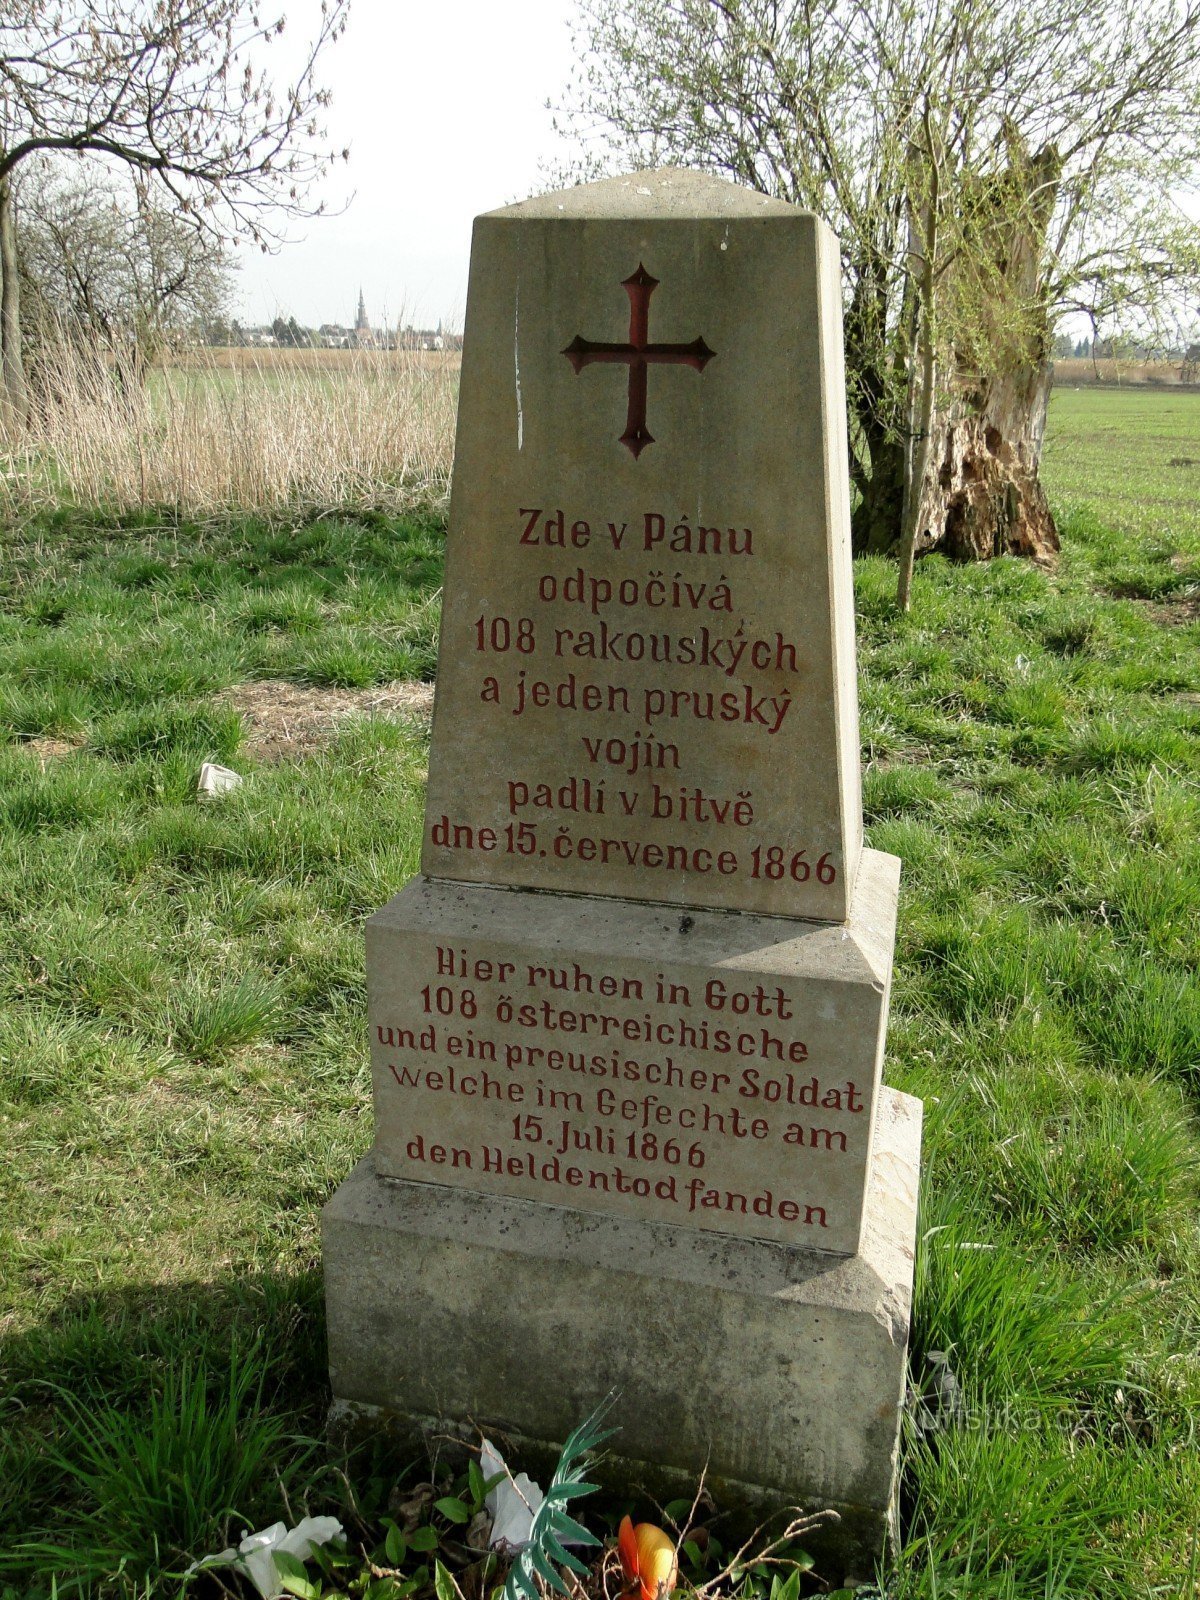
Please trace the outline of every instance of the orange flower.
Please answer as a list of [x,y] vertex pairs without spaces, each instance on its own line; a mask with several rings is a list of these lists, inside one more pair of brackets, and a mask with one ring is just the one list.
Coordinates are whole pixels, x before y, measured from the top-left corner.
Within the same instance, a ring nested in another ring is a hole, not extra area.
[[677,1555],[673,1542],[659,1527],[644,1522],[634,1527],[628,1515],[623,1518],[619,1528],[618,1543],[622,1569],[630,1591],[640,1585],[640,1600],[664,1600],[675,1588],[678,1575]]

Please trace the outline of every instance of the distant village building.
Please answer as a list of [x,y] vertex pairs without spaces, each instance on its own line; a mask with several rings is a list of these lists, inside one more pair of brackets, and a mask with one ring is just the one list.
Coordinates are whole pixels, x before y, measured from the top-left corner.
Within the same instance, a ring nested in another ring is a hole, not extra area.
[[410,325],[398,330],[395,339],[395,347],[410,350],[425,351],[462,350],[462,336],[446,332],[440,321],[436,330],[415,328]]
[[380,348],[385,342],[372,328],[368,319],[363,291],[360,286],[355,322],[351,342],[353,348],[368,349]]
[[[233,343],[270,348],[282,344],[300,344],[324,349],[440,352],[444,351],[461,352],[463,342],[461,334],[448,332],[440,320],[435,330],[408,325],[394,330],[372,327],[366,306],[364,292],[360,286],[353,326],[327,322],[314,329],[300,329],[294,318],[278,317],[271,326],[243,327],[235,322],[228,336]],[[280,337],[280,327],[287,327],[293,337]]]

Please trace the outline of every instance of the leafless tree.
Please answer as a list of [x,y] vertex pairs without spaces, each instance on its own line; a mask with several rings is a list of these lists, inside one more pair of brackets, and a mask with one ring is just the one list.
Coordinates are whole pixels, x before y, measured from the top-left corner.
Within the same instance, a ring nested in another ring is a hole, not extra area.
[[223,247],[161,201],[142,174],[60,172],[49,157],[25,163],[17,182],[17,206],[21,219],[19,243],[24,348],[28,357],[31,336],[36,346],[71,339],[81,351],[93,351],[127,376],[140,376],[167,343],[192,338],[224,320],[230,295],[232,260]]
[[581,0],[583,36],[565,120],[591,144],[591,171],[668,162],[702,166],[813,210],[831,222],[842,241],[857,550],[906,554],[937,547],[963,559],[1010,551],[1038,555],[1057,548],[1057,533],[1037,475],[1049,384],[1049,351],[1056,319],[1081,310],[1103,325],[1135,308],[1144,320],[1165,312],[1200,281],[1200,238],[1179,204],[1200,182],[1200,0],[862,0]]
[[199,233],[222,244],[239,235],[266,246],[279,237],[288,217],[321,209],[308,198],[333,157],[321,123],[328,96],[316,79],[322,54],[344,29],[349,0],[324,0],[291,86],[278,87],[266,62],[285,25],[282,17],[263,21],[253,0],[10,0],[0,6],[0,384],[9,421],[22,418],[28,406],[22,353],[15,178],[23,164],[48,152],[69,152],[125,167]]

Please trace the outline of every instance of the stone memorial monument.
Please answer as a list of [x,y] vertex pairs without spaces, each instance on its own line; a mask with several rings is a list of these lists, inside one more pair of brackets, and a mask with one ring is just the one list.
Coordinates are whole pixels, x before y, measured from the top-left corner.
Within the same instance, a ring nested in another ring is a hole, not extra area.
[[613,1385],[624,1392],[616,1441],[629,1480],[690,1488],[705,1465],[719,1503],[837,1510],[823,1541],[827,1577],[867,1573],[891,1522],[911,1293],[921,1105],[881,1086],[900,863],[862,846],[839,261],[836,239],[816,217],[709,176],[668,169],[579,187],[488,213],[475,223],[421,874],[368,923],[367,954],[376,1143],[325,1208],[324,1243],[332,1387],[342,1409],[379,1408],[439,1429],[471,1421],[533,1446],[558,1443]]

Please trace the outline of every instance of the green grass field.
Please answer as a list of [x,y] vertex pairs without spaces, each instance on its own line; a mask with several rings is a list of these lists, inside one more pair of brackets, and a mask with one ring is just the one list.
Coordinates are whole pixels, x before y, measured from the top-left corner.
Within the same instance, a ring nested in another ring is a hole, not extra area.
[[[223,691],[252,678],[351,688],[433,674],[441,537],[435,521],[340,518],[289,531],[263,524],[184,526],[70,515],[0,532],[0,1596],[174,1592],[185,1561],[288,1510],[339,1511],[346,1491],[312,1445],[326,1402],[317,1226],[319,1207],[371,1140],[361,922],[416,870],[426,757],[421,724],[360,717],[303,760],[257,760]],[[929,1351],[947,1352],[966,1405],[957,1425],[906,1437],[906,1550],[889,1592],[901,1600],[1082,1600],[1199,1594],[1200,1178],[1200,395],[1084,390],[1055,393],[1045,473],[1065,539],[1056,574],[1007,560],[971,569],[921,563],[910,617],[894,614],[895,568],[876,560],[857,566],[866,808],[871,843],[905,860],[888,1079],[926,1099],[926,1148],[913,1367],[921,1380]],[[237,766],[245,785],[215,803],[193,792],[203,758]],[[379,1477],[364,1482],[356,1535],[378,1534]]]
[[1190,539],[1200,531],[1200,390],[1134,388],[1122,390],[1080,387],[1054,391],[1043,468],[1045,483],[1059,508],[1088,504],[1113,529],[1146,540],[1178,544],[1181,555],[1191,550]]

